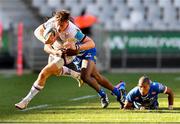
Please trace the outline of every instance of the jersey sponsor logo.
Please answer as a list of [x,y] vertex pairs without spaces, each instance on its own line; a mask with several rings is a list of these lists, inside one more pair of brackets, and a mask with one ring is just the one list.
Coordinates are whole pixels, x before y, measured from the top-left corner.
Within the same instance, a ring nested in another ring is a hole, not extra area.
[[159,88],[160,90],[164,90],[165,89],[164,85],[160,84],[159,83]]

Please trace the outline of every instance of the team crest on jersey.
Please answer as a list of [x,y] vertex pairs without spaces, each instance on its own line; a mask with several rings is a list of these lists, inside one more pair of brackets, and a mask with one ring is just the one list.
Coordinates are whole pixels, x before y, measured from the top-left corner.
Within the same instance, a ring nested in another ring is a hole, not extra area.
[[164,85],[160,84],[159,85],[159,89],[162,90],[164,89]]

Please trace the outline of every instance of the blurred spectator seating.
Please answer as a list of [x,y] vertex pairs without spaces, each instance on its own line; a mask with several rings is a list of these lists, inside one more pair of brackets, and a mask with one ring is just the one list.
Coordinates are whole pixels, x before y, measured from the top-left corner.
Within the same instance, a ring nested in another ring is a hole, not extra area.
[[16,27],[18,23],[18,22],[22,21],[23,22],[25,27],[32,27],[32,25],[37,25],[38,21],[34,18],[33,14],[29,11],[21,0],[0,0],[0,20],[2,21],[4,29],[7,30],[5,29],[13,28],[10,26],[12,26]]
[[[33,6],[39,9],[39,13],[44,17],[49,16],[51,16],[52,11],[60,10],[63,9],[67,9],[71,11],[72,12],[72,16],[76,16],[79,15],[83,8],[87,8],[87,13],[91,14],[98,17],[99,19],[99,23],[103,24],[105,29],[118,30],[172,30],[174,26],[176,31],[179,28],[175,27],[175,25],[179,23],[180,17],[180,0],[32,0],[32,6]],[[23,15],[27,15],[27,13],[25,14],[21,14]],[[19,0],[13,0],[16,1],[21,1]],[[11,23],[9,22],[7,21],[7,23]],[[0,14],[3,15],[1,12]],[[5,0],[8,1],[10,0]],[[1,6],[0,9],[2,8]]]

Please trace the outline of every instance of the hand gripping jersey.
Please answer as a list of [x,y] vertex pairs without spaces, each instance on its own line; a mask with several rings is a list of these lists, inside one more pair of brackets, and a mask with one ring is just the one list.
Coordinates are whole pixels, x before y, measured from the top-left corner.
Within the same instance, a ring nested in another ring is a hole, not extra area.
[[[54,49],[59,49],[61,48],[63,43],[67,41],[69,39],[76,39],[72,41],[76,42],[77,44],[81,44],[84,39],[86,36],[82,33],[80,29],[70,21],[69,20],[69,24],[68,26],[65,30],[65,31],[59,33],[59,36],[60,40],[57,40],[57,41],[52,44],[54,45],[52,45]],[[91,48],[93,49],[85,50],[80,51],[80,52],[77,56],[81,59],[87,59],[87,60],[89,59],[95,62],[96,62],[96,48]],[[43,24],[45,29],[49,30],[52,29],[56,29],[55,24],[55,17],[53,17],[48,20],[48,21]],[[69,59],[71,59],[71,61],[75,58],[71,56],[71,58],[69,55]]]
[[[85,36],[80,30],[80,29],[71,22],[69,20],[69,24],[65,31],[64,31],[60,33],[59,34],[59,40],[55,41],[52,45],[53,48],[57,50],[61,49],[62,48],[62,44],[68,40],[69,39],[74,39],[73,41],[77,42],[81,42],[85,37]],[[43,25],[45,29],[45,33],[48,33],[48,31],[52,30],[51,29],[55,30],[56,29],[55,24],[55,17],[50,18],[47,22],[46,21]],[[67,64],[71,63],[74,58],[73,56],[68,56],[66,57],[67,63]],[[47,34],[43,34],[45,35]],[[52,55],[51,56],[52,58]]]
[[[85,35],[81,32],[79,28],[70,21],[68,21],[69,23],[68,27],[65,29],[65,31],[59,33],[59,38],[62,40],[58,41],[60,44],[61,44],[68,40],[69,39],[74,39],[74,42],[79,43],[85,38]],[[55,17],[50,18],[47,22],[46,22],[43,24],[45,29],[48,30],[52,29],[56,29],[55,24]],[[55,47],[60,47],[56,44],[56,43],[52,45]]]
[[160,83],[156,82],[152,82],[150,85],[150,88],[148,94],[146,96],[142,96],[140,93],[139,88],[138,86],[134,88],[128,93],[126,97],[126,101],[131,102],[129,103],[133,103],[134,107],[139,109],[141,107],[145,107],[147,109],[157,109],[158,107],[158,94],[161,93],[165,93],[167,89],[168,88]]

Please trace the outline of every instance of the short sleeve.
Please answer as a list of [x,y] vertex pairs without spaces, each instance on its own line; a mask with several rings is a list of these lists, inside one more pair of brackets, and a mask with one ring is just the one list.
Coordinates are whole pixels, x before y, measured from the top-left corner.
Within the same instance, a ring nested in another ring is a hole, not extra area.
[[81,42],[81,40],[82,42],[85,37],[85,34],[84,34],[79,30],[78,29],[75,35],[75,38],[79,41]]
[[158,93],[165,93],[167,89],[168,88],[164,85],[160,83],[156,82],[155,85],[156,88],[154,89],[156,89]]
[[127,94],[126,98],[126,102],[127,101],[131,103],[133,103],[134,99],[133,101],[133,93],[134,95],[133,89]]

